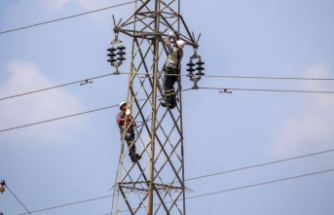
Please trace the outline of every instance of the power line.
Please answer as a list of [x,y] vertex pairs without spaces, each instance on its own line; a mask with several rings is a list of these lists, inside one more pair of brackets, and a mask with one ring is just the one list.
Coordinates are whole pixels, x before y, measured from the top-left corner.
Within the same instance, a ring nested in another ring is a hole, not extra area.
[[[118,105],[113,105],[101,108],[91,110],[74,114],[64,116],[51,119],[35,122],[22,125],[13,127],[0,130],[0,133],[13,130],[19,129],[23,128],[37,125],[59,120],[68,118],[77,116],[91,113],[95,112],[112,108],[118,107],[120,105],[116,104]],[[141,101],[146,99],[140,99],[137,101]],[[185,89],[182,91],[186,91],[190,89]]]
[[[232,75],[213,75],[207,74],[200,77],[205,78],[222,78],[241,79],[260,79],[279,80],[292,80],[311,81],[334,81],[334,78],[324,78],[312,77],[308,78],[304,77],[283,77],[257,76],[252,76]],[[188,75],[168,74],[161,73],[158,75],[177,76],[182,76],[189,77]],[[149,74],[143,73],[137,73],[135,74],[140,75],[146,76]],[[132,74],[130,73],[126,72],[122,72],[119,74],[123,75],[128,74]]]
[[279,77],[261,76],[249,76],[231,75],[206,75],[201,77],[205,77],[220,78],[226,78],[243,79],[261,79],[278,80],[302,80],[319,81],[334,81],[334,78],[313,78],[295,77]]
[[247,88],[236,88],[224,87],[226,88],[220,87],[200,87],[197,89],[208,90],[216,90],[220,91],[220,93],[232,92],[233,91],[243,91],[262,92],[268,92],[287,93],[296,93],[313,94],[334,94],[334,91],[320,91],[302,90],[294,90],[276,89],[265,89]]
[[91,80],[102,78],[112,75],[114,75],[111,73],[109,74],[107,74],[90,78],[77,81],[75,81],[59,85],[49,87],[36,90],[23,93],[14,95],[1,98],[0,97],[0,101],[14,98],[31,94],[33,94],[37,93],[54,89],[63,87],[80,83]]
[[223,174],[229,173],[246,170],[249,169],[261,167],[275,164],[289,161],[303,158],[310,157],[314,156],[331,152],[334,152],[334,149],[330,149],[330,150],[323,151],[309,154],[299,156],[283,159],[265,163],[253,165],[235,169],[219,172],[206,175],[202,176],[195,177],[184,180],[187,181],[196,180],[198,179],[215,176]]
[[[120,105],[116,104],[118,105],[113,105],[96,109],[91,110],[74,114],[63,116],[51,119],[35,122],[22,125],[13,127],[0,130],[0,133],[9,131],[23,128],[33,126],[50,122],[60,120],[77,116],[91,113],[95,112],[112,108],[118,107]],[[190,89],[185,89],[181,91],[186,91]],[[141,101],[146,99],[140,99],[137,101]]]
[[26,127],[34,126],[35,125],[42,124],[50,122],[59,120],[68,118],[77,116],[86,114],[103,110],[113,108],[119,106],[117,105],[111,105],[113,106],[109,106],[101,108],[88,111],[78,113],[64,116],[56,118],[40,121],[27,124],[19,126],[9,128],[0,130],[0,133],[4,132],[18,129]]
[[[215,176],[221,174],[225,174],[238,171],[242,171],[248,169],[260,167],[262,166],[275,164],[277,163],[289,161],[297,159],[302,159],[302,158],[314,156],[327,153],[332,152],[334,151],[334,149],[330,150],[328,150],[320,152],[293,157],[275,161],[244,167],[216,173],[190,178],[185,180],[185,181],[196,180],[208,177]],[[32,211],[32,213],[40,212],[54,209],[62,207],[70,206],[83,203],[94,201],[107,198],[113,197],[113,195],[107,195],[94,198],[79,201],[60,205],[42,209]],[[256,184],[257,185],[250,185],[239,188],[227,189],[230,191],[237,190],[245,187],[250,188],[248,187],[260,186]],[[275,180],[275,182],[282,181],[285,179],[278,179],[280,180]],[[297,178],[296,176],[295,177],[291,177],[288,179]],[[316,173],[310,173],[312,174],[307,174],[309,175],[313,175]],[[197,196],[192,196],[194,197],[188,197],[190,198],[194,198]],[[265,182],[265,184],[271,183],[269,182]],[[24,214],[20,214],[18,215],[23,215],[27,213],[22,213]],[[225,190],[224,192],[229,192]],[[223,191],[219,191],[217,192],[221,192]],[[204,195],[206,194],[201,194]]]
[[77,14],[64,17],[56,19],[46,21],[30,25],[21,27],[8,30],[0,32],[0,34],[3,34],[12,32],[25,29],[39,26],[56,22],[63,21],[69,19],[75,18],[81,16],[87,15],[89,14],[98,12],[114,8],[122,6],[136,2],[137,1],[130,1],[132,2],[128,2],[116,5],[103,8],[86,12]]
[[[63,207],[71,206],[73,205],[85,203],[99,200],[112,197],[114,195],[104,195],[106,196],[95,197],[97,198],[92,198],[88,199],[75,202],[64,204],[56,206],[46,208],[37,210],[31,211],[31,213],[43,212],[44,211],[52,210]],[[18,215],[24,215],[28,213],[22,213]]]
[[22,202],[14,193],[8,186],[7,183],[5,185],[6,187],[14,197],[20,204],[27,212],[26,214],[30,214],[31,215],[31,213],[27,208]]
[[270,181],[249,185],[233,188],[219,191],[203,194],[190,197],[186,198],[189,199],[200,198],[202,197],[214,195],[222,193],[224,193],[239,190],[255,187],[269,184],[279,182],[295,179],[305,177],[310,176],[327,173],[332,172],[334,171],[334,169],[327,169],[329,170],[325,170],[311,173],[284,178]]

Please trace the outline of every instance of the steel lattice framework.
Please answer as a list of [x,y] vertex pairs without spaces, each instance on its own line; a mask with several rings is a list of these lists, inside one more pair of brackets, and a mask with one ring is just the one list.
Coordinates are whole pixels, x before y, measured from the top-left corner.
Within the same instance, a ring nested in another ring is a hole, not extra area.
[[[116,39],[111,44],[115,46],[120,43],[119,32],[133,38],[127,101],[132,112],[133,120],[137,122],[135,143],[138,152],[143,157],[137,162],[131,162],[128,156],[129,148],[123,139],[116,182],[115,187],[115,196],[113,200],[113,214],[124,212],[131,214],[146,214],[150,215],[157,214],[185,214],[185,197],[186,187],[184,183],[184,166],[182,118],[182,111],[181,86],[177,83],[178,106],[172,110],[162,107],[160,102],[163,98],[163,68],[168,52],[167,48],[163,41],[171,31],[177,31],[180,39],[186,42],[185,52],[188,46],[196,51],[192,58],[198,57],[196,53],[198,45],[179,12],[180,8],[180,0],[137,0],[134,14],[126,20],[117,24],[114,19]],[[119,64],[116,63],[117,73]]]

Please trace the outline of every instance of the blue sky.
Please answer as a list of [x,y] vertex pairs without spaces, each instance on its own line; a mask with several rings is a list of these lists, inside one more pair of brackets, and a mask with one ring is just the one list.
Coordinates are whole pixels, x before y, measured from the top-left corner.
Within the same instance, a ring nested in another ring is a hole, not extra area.
[[[334,149],[334,94],[322,94],[234,91],[230,94],[223,94],[213,90],[184,91],[183,98],[183,117],[185,153],[185,174],[188,179],[195,177],[287,158]],[[181,12],[191,30],[202,33],[199,51],[205,61],[206,75],[324,78],[334,78],[334,52],[334,2],[330,0],[274,0],[204,1],[181,1]],[[112,194],[110,189],[114,183],[120,147],[119,132],[115,120],[118,108],[110,108],[105,110],[52,122],[0,133],[0,180],[4,179],[11,189],[30,211],[37,210]],[[0,34],[0,98],[110,73],[114,70],[107,63],[106,50],[114,37],[112,15],[125,19],[133,12],[134,4],[62,21],[7,33]],[[329,172],[187,200],[187,214],[223,214],[236,215],[251,214],[274,215],[278,214],[331,215],[334,209],[331,201],[334,197],[334,172]],[[30,123],[115,105],[126,98],[128,79],[126,75],[101,78],[86,86],[73,85],[35,94],[0,101],[0,130]],[[333,169],[333,152],[261,167],[189,181],[185,184],[193,191],[186,194],[189,197]],[[124,1],[54,0],[4,1],[0,1],[0,32],[71,15],[124,3]],[[205,77],[199,83],[200,87],[334,91],[333,81],[313,81],[217,78]],[[111,209],[111,197],[41,212],[35,214],[109,214]],[[0,210],[5,214],[20,214],[26,211],[7,190],[0,197]],[[119,35],[127,47],[131,48],[131,39],[124,35]],[[187,79],[182,79],[183,88],[193,87]],[[126,71],[130,65],[127,60],[120,70]],[[186,56],[192,55],[192,48],[185,47]]]

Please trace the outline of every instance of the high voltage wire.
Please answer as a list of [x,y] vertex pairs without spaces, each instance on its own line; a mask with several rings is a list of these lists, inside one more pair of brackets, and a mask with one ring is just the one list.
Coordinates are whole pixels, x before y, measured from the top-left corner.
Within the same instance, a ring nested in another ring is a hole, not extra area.
[[31,215],[31,213],[27,208],[22,202],[14,193],[8,186],[7,182],[5,186],[7,188],[14,197],[20,204],[27,212],[26,214],[30,214]]
[[288,158],[270,162],[254,165],[249,166],[235,169],[225,171],[209,174],[202,176],[195,177],[184,180],[187,181],[196,180],[198,179],[215,176],[218,175],[230,173],[234,172],[241,171],[254,168],[276,164],[289,161],[303,158],[310,157],[314,156],[331,152],[334,152],[334,149],[330,149],[332,150],[329,150],[313,153],[299,156]]
[[[110,74],[107,74],[90,78],[83,79],[78,81],[75,81],[54,86],[49,87],[36,90],[22,93],[10,96],[0,98],[0,101],[28,95],[37,93],[54,89],[63,87],[80,83],[85,81],[92,80],[114,75],[113,73],[108,73]],[[234,78],[255,79],[266,79],[287,80],[305,80],[320,81],[327,80],[325,81],[330,81],[334,80],[334,79],[328,78],[313,78],[291,77],[272,77],[250,76],[234,76],[214,75],[206,75],[202,77],[224,78]],[[328,93],[332,94],[334,92],[332,91],[316,91],[294,90],[288,90],[266,89],[253,89],[231,88],[227,88],[201,87],[201,89],[203,89],[226,90],[224,89],[239,91],[256,91],[283,92],[316,93]],[[146,75],[148,74],[142,73],[137,73],[137,75]],[[123,74],[131,74],[129,73],[120,73]],[[187,76],[185,75],[176,75],[179,76]]]
[[[63,207],[71,206],[73,205],[85,203],[99,200],[112,197],[112,195],[104,195],[106,196],[97,197],[75,202],[65,204],[51,207],[37,210],[31,211],[31,213],[43,212],[44,211],[52,210]],[[22,213],[18,215],[24,215],[28,213]]]
[[[242,186],[214,192],[206,193],[194,196],[188,197],[185,199],[192,199],[204,197],[218,194],[223,193],[239,190],[265,185],[273,183],[285,181],[313,175],[322,174],[334,171],[334,169],[330,169],[328,170],[320,171],[301,175],[285,178],[269,181],[264,182],[250,185]],[[73,205],[80,204],[103,199],[113,197],[113,195],[104,195],[106,196],[102,196],[79,201],[60,205],[46,208],[37,210],[31,211],[31,213],[35,213],[44,211],[51,210],[63,207],[71,206]],[[244,169],[245,168],[240,168],[235,170],[235,171],[239,171]],[[18,215],[25,215],[28,213],[22,213]],[[303,156],[298,156],[298,158],[301,158],[305,156]],[[129,210],[123,210],[125,211],[119,211],[121,212],[125,212]],[[293,158],[289,159],[283,159],[286,160],[284,161],[293,159]],[[320,154],[322,152],[318,153],[314,153],[316,156],[316,154]],[[259,166],[261,165],[257,165],[257,167]],[[332,151],[334,150],[329,150]],[[273,162],[268,162],[271,163]],[[207,175],[210,176],[212,175]]]
[[[279,80],[291,80],[310,81],[334,81],[334,78],[322,78],[312,77],[308,78],[304,77],[282,77],[264,76],[251,76],[233,75],[209,75],[207,74],[200,77],[205,78],[223,78],[242,79],[260,79]],[[189,75],[183,75],[169,74],[167,75],[174,76],[184,76],[189,77]],[[148,75],[145,73],[136,73],[139,75]],[[132,74],[130,73],[123,72],[119,74]]]
[[334,171],[334,169],[327,169],[329,170],[325,170],[311,173],[285,178],[269,181],[255,184],[238,187],[224,190],[213,192],[195,196],[189,197],[185,199],[192,199],[197,198],[214,195],[222,193],[245,189],[253,187],[265,185],[273,183],[285,181],[299,178],[321,174],[332,172]]
[[18,129],[26,127],[34,126],[35,125],[42,124],[50,122],[59,120],[68,118],[73,117],[90,113],[99,111],[116,107],[118,107],[118,105],[111,105],[113,106],[109,106],[101,108],[88,111],[78,113],[69,115],[56,118],[40,121],[27,124],[18,126],[5,129],[0,130],[0,133],[4,132]]
[[[206,75],[201,76],[201,78],[223,78],[242,79],[260,79],[279,80],[291,80],[310,81],[334,81],[334,78],[325,78],[309,77],[311,78],[303,77],[286,77],[260,76],[252,76],[232,75],[210,75],[206,74]],[[186,75],[171,74],[167,74],[159,73],[159,75],[176,76],[183,76],[190,77],[189,75],[185,74]],[[150,75],[148,76],[153,76],[153,74],[141,73],[136,73],[137,75],[141,75],[145,76]],[[120,75],[131,74],[133,73],[125,72],[121,72]]]
[[[0,133],[9,131],[23,128],[33,126],[40,124],[42,124],[54,121],[60,120],[77,116],[91,113],[95,112],[112,108],[118,107],[120,105],[116,104],[118,105],[113,105],[101,108],[91,110],[74,114],[64,116],[50,119],[36,122],[26,124],[9,128],[4,129],[0,130]],[[181,91],[187,91],[190,89],[185,89]],[[137,101],[142,101],[146,99],[140,99]]]
[[110,9],[122,6],[136,2],[137,1],[130,1],[132,2],[128,2],[112,6],[99,9],[86,12],[77,14],[64,17],[56,19],[46,21],[30,25],[21,27],[8,30],[0,32],[0,34],[3,34],[12,32],[25,29],[39,26],[56,22],[63,21],[69,19],[75,18],[81,16],[87,15],[93,13],[99,12]]
[[246,76],[228,75],[206,75],[202,77],[222,78],[226,78],[243,79],[262,79],[279,80],[302,80],[319,81],[334,81],[334,78],[313,78],[295,77],[279,77],[261,76]]
[[223,87],[198,87],[198,89],[207,90],[217,90],[221,92],[219,93],[223,93],[235,91],[243,91],[262,92],[268,92],[287,93],[296,93],[313,94],[334,94],[334,91],[321,91],[303,90],[296,90],[278,89],[265,89],[247,88],[241,88]]
[[49,87],[32,91],[27,92],[10,96],[5,97],[1,98],[0,97],[0,101],[10,99],[17,97],[24,96],[31,94],[33,94],[37,93],[54,89],[63,87],[80,83],[90,80],[93,80],[106,77],[114,74],[111,73],[109,74],[107,74],[90,78],[77,81],[75,81],[59,85]]

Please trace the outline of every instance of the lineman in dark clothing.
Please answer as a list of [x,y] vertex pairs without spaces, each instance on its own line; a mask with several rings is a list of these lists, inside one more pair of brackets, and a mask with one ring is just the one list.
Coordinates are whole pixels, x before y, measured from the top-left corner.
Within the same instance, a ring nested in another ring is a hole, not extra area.
[[169,37],[165,39],[165,44],[168,46],[169,50],[169,54],[166,61],[165,66],[165,71],[164,90],[164,94],[166,101],[166,103],[162,103],[162,106],[172,109],[176,107],[176,96],[174,86],[175,83],[179,78],[181,67],[181,61],[183,57],[183,48],[185,44],[185,42],[181,40],[176,40],[176,36],[174,32],[170,33]]
[[134,141],[135,138],[134,127],[137,124],[133,121],[133,117],[129,114],[127,109],[127,105],[125,102],[121,102],[119,106],[121,111],[117,114],[116,119],[117,123],[119,126],[121,134],[122,139],[123,137],[123,133],[126,128],[126,130],[124,136],[125,141],[126,141],[129,148],[129,155],[132,161],[133,162],[134,162],[138,161],[141,157],[140,155],[136,153],[136,149]]

